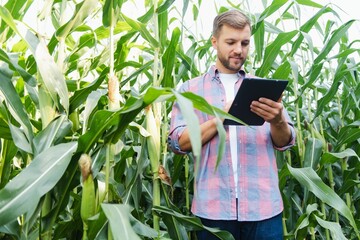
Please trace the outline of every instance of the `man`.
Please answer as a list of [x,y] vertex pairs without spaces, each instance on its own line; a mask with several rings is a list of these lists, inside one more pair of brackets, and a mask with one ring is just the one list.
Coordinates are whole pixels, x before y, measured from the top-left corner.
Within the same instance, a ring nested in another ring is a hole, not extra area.
[[[204,226],[215,227],[231,232],[236,239],[282,239],[282,217],[283,205],[278,185],[278,176],[274,149],[284,150],[292,146],[295,141],[295,131],[281,102],[281,98],[278,102],[263,98],[251,103],[251,110],[266,121],[264,125],[250,128],[245,126],[225,126],[227,135],[225,154],[216,171],[215,170],[217,151],[219,140],[216,127],[216,118],[196,110],[200,122],[202,149],[200,164],[195,186],[196,192],[192,204],[192,212],[201,219]],[[213,27],[212,45],[217,52],[217,61],[204,75],[185,82],[180,88],[180,92],[190,91],[203,97],[211,104],[227,111],[243,79],[247,75],[242,68],[249,52],[251,33],[251,23],[248,17],[237,10],[231,10],[217,16],[214,20]],[[191,145],[188,129],[178,106],[175,102],[172,113],[169,140],[169,146],[175,153],[184,154],[191,152]],[[213,235],[206,231],[197,232],[198,239],[218,239]]]

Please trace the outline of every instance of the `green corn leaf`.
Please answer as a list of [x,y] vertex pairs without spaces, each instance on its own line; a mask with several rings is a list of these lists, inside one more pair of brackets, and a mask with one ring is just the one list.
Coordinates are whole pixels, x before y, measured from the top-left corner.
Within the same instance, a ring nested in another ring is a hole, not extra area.
[[210,228],[203,225],[202,224],[199,218],[192,216],[190,216],[184,215],[168,208],[161,206],[154,206],[153,209],[163,215],[169,215],[174,217],[190,231],[195,230],[206,230],[210,232],[220,239],[227,240],[233,240],[234,238],[229,232],[218,230],[220,229]]
[[345,58],[352,54],[352,53],[357,52],[359,53],[360,51],[359,49],[350,48],[348,49],[344,49],[346,50],[342,51],[334,56],[329,58],[328,60],[330,60],[338,58]]
[[[200,74],[193,60],[195,56],[195,49],[197,44],[196,43],[192,45],[189,50],[185,53],[179,47],[177,50],[177,54],[180,59],[181,59],[182,63],[180,67],[178,75],[180,80],[183,75],[184,80],[185,79],[187,79],[184,75],[185,75],[190,71],[192,76],[199,76]],[[176,78],[175,81],[178,81]],[[177,84],[177,83],[178,82],[174,83]]]
[[349,29],[355,21],[356,20],[350,20],[341,26],[336,30],[334,32],[329,40],[325,45],[322,50],[314,61],[314,64],[318,64],[320,61],[324,60],[329,53],[333,48],[348,31]]
[[338,67],[336,70],[334,79],[332,84],[330,88],[327,92],[324,97],[323,97],[318,101],[318,105],[312,121],[318,116],[320,115],[325,108],[328,103],[334,99],[334,97],[339,90],[340,85],[343,83],[345,73],[348,72],[347,66],[343,63],[347,60],[343,58],[344,59],[340,59]]
[[18,150],[13,141],[7,140],[2,139],[1,141],[2,145],[1,150],[2,166],[0,182],[0,189],[2,189],[9,181],[11,177],[12,168],[13,158],[16,154]]
[[8,9],[0,5],[0,17],[1,17],[3,21],[0,23],[5,26],[9,26],[14,31],[17,33],[18,33],[18,31],[16,27],[16,25],[12,16]]
[[[182,240],[189,239],[187,229],[181,224],[177,221],[175,217],[169,214],[162,214],[161,218],[166,226],[167,227],[167,231],[171,239]],[[167,193],[166,189],[164,188],[164,184],[162,184],[163,189],[164,197],[166,201],[166,205],[167,205],[169,209],[173,210],[175,212],[180,212],[179,208],[173,204],[171,202]]]
[[20,149],[28,153],[33,153],[33,150],[31,144],[27,138],[26,135],[26,133],[24,133],[23,129],[17,127],[10,123],[8,124],[11,132],[12,140],[13,140],[15,145]]
[[106,90],[104,89],[98,89],[98,90],[91,92],[87,98],[83,115],[84,115],[83,120],[83,125],[84,125],[83,129],[87,129],[88,120],[91,114],[97,105],[100,98],[106,94]]
[[20,234],[21,236],[20,227],[18,221],[16,221],[16,220],[12,222],[2,226],[0,226],[0,232],[3,233],[9,234],[14,236],[18,239],[21,239]]
[[[201,134],[199,125],[200,125],[198,118],[194,112],[193,109],[194,109],[193,104],[191,101],[175,91],[173,91],[174,94],[179,105],[179,107],[184,118],[187,124],[188,129],[191,134],[189,134],[192,147],[192,151],[195,157],[198,166],[199,163],[201,158],[201,149],[202,145],[201,140]],[[200,169],[197,166],[196,169]]]
[[132,227],[135,233],[136,233],[139,235],[153,239],[156,239],[158,236],[158,232],[152,228],[146,225],[131,215],[129,216]]
[[17,62],[18,59],[9,55],[1,49],[0,50],[0,60],[1,60],[5,62],[14,68],[23,78],[26,83],[33,87],[37,86],[36,85],[36,79],[30,74],[23,69]]
[[157,48],[159,47],[159,43],[157,41],[150,33],[147,29],[145,24],[142,23],[127,17],[126,16],[122,14],[122,16],[127,23],[131,26],[134,31],[138,31],[145,40],[148,41],[153,48]]
[[0,202],[0,226],[11,222],[21,215],[26,213],[33,212],[41,197],[54,187],[65,171],[77,146],[76,142],[60,144],[49,148],[34,158],[31,164],[9,182],[0,192],[1,197]]
[[[38,38],[23,25],[20,24],[19,34],[27,43],[36,61],[38,69],[41,75],[42,79],[54,102],[57,103],[58,101],[57,96],[61,97],[60,98],[60,104],[62,105],[66,112],[68,112],[69,106],[68,92],[64,76],[63,75],[55,62],[53,58],[49,53],[48,49],[44,42],[39,40]],[[18,31],[15,25],[12,27]],[[11,24],[11,20],[9,23]]]
[[65,115],[60,115],[60,116],[51,122],[46,128],[39,132],[33,140],[34,149],[34,154],[35,156],[47,149],[58,141],[63,139],[71,130],[71,123],[67,118]]
[[195,108],[201,111],[210,115],[216,116],[216,115],[221,118],[224,118],[233,120],[242,124],[246,125],[246,124],[242,122],[242,121],[227,113],[218,108],[211,105],[202,97],[191,92],[184,92],[186,93],[182,93],[182,95],[189,99],[193,102]]
[[[279,8],[280,8],[288,2],[288,0],[273,0],[270,6],[265,9],[261,14],[258,20],[258,24],[266,18],[273,14],[275,12],[279,10]],[[257,27],[256,28],[257,30]]]
[[[97,39],[98,41],[101,40],[108,38],[109,38],[110,32],[108,28],[104,26],[101,26],[94,30]],[[124,21],[118,21],[115,26],[114,29],[114,34],[118,34],[122,32],[125,32],[131,30],[131,27]]]
[[76,110],[80,105],[85,103],[86,100],[91,93],[91,92],[96,91],[106,78],[107,75],[109,71],[108,67],[107,69],[102,72],[99,77],[88,85],[74,92],[74,93],[70,98],[70,113]]
[[272,66],[272,65],[276,58],[278,56],[282,46],[285,44],[290,42],[291,40],[298,32],[299,31],[295,30],[290,32],[284,33],[280,33],[276,38],[270,45],[266,47],[263,62],[261,66],[256,72],[256,76],[262,77],[266,76],[269,72]]
[[304,165],[304,167],[310,167],[315,170],[316,170],[320,161],[320,158],[322,154],[322,151],[323,145],[321,140],[314,138],[309,138],[305,146]]
[[180,29],[176,27],[173,31],[170,43],[165,52],[162,58],[162,61],[164,69],[164,74],[162,82],[164,87],[174,87],[174,83],[173,78],[172,76],[175,62],[176,49],[179,41],[180,35]]
[[342,215],[349,221],[351,225],[354,229],[356,233],[358,233],[358,229],[355,221],[351,211],[346,204],[330,187],[325,184],[312,168],[293,168],[288,164],[288,168],[292,176],[304,186],[314,194],[322,201],[338,211]]
[[307,88],[311,88],[313,84],[317,79],[318,81],[319,74],[320,74],[323,67],[323,63],[318,63],[320,64],[313,64],[310,69],[308,73],[306,74],[310,77],[308,77],[308,81],[301,87],[301,93],[303,93]]
[[[128,77],[120,83],[120,87],[124,86],[128,81],[132,80],[138,76],[138,75],[143,74],[145,73],[146,75],[146,70],[154,64],[154,60],[151,60],[144,64],[140,64],[139,66],[141,66]],[[120,63],[117,69],[117,67],[116,66],[116,70],[121,67],[122,67]],[[137,65],[139,64],[135,64]]]
[[158,17],[158,37],[160,44],[160,52],[163,52],[164,47],[167,46],[168,42],[168,37],[169,25],[170,23],[168,18],[169,16],[168,11],[163,11],[163,12],[158,14],[157,19]]
[[5,71],[0,67],[0,76],[1,82],[0,87],[0,91],[3,95],[5,98],[8,109],[11,113],[12,117],[14,117],[17,122],[21,125],[25,134],[28,144],[32,140],[33,136],[32,126],[31,125],[30,120],[26,112],[25,111],[24,106],[12,83],[11,78],[11,76],[5,75]]
[[317,8],[321,8],[324,6],[310,0],[296,0],[296,1],[298,4]]
[[166,0],[163,4],[156,9],[156,11],[159,15],[160,14],[169,9],[171,5],[176,1],[174,0]]
[[[300,31],[303,32],[308,33],[318,21],[319,18],[324,14],[332,11],[332,9],[328,7],[324,7],[321,9],[313,16],[303,25],[300,27]],[[304,39],[304,35],[300,34],[299,36],[292,46],[291,53],[288,55],[293,56],[299,48]]]
[[320,225],[324,228],[329,230],[331,234],[332,238],[332,239],[341,240],[347,240],[347,239],[344,235],[342,231],[342,229],[339,223],[335,222],[326,221],[315,215],[314,215],[316,220],[319,224]]
[[89,122],[89,128],[79,139],[79,152],[88,152],[96,141],[104,134],[106,130],[113,129],[108,134],[105,139],[107,141],[114,141],[116,142],[126,129],[129,123],[132,122],[142,109],[143,109],[147,106],[141,98],[130,97],[125,104],[119,111],[113,112],[114,111],[101,110],[96,112]]
[[131,208],[126,205],[114,204],[101,204],[102,208],[109,221],[110,226],[113,237],[113,239],[118,240],[129,239],[136,240],[140,240],[140,238],[134,231],[130,223],[130,209]]
[[338,137],[338,141],[337,146],[341,146],[341,145],[353,142],[359,141],[360,137],[360,128],[348,128],[346,127],[341,129]]
[[76,5],[76,8],[72,17],[68,22],[57,30],[56,34],[57,38],[66,38],[71,31],[72,31],[79,26],[83,24],[84,20],[88,17],[89,17],[92,12],[96,7],[98,2],[97,0],[85,0]]
[[332,164],[336,162],[340,159],[348,158],[350,157],[354,157],[358,159],[360,162],[360,158],[357,154],[353,149],[348,148],[341,152],[336,153],[332,153],[328,152],[323,154],[321,158],[321,163],[324,164]]
[[316,204],[310,204],[306,206],[306,212],[300,216],[298,220],[297,221],[298,223],[295,232],[296,239],[302,239],[306,238],[307,230],[307,228],[310,224],[310,219],[309,219],[311,215],[314,215],[314,212],[318,212],[317,207],[318,209],[318,205]]
[[226,146],[226,132],[223,124],[218,117],[219,120],[216,122],[216,126],[219,139],[219,143],[218,150],[217,159],[216,163],[215,170],[216,171],[220,163],[220,162],[223,158],[225,152]]
[[253,34],[254,40],[256,53],[256,57],[255,61],[260,61],[263,57],[264,42],[265,34],[265,25],[263,21],[260,23],[259,23],[257,31]]
[[[21,20],[22,18],[26,13],[28,9],[33,1],[21,0],[15,0],[11,1],[7,1],[7,3],[3,6],[8,9],[13,18],[17,20]],[[0,30],[1,33],[3,29],[1,27]],[[2,25],[7,25],[3,23],[2,23]]]
[[189,0],[184,0],[183,3],[182,13],[181,18],[183,19],[187,11],[189,3]]

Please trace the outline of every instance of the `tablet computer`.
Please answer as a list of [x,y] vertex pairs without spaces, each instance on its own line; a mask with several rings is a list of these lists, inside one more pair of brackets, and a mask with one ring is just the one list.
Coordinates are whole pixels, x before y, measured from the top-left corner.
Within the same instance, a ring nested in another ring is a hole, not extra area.
[[[252,101],[257,100],[262,97],[268,98],[276,101],[280,98],[288,83],[288,80],[267,79],[263,78],[244,78],[239,89],[229,110],[229,113],[235,117],[241,120],[248,125],[252,125],[257,126],[264,124],[264,119],[254,113],[250,109],[250,105]],[[228,119],[224,119],[224,125],[243,125],[235,121]]]

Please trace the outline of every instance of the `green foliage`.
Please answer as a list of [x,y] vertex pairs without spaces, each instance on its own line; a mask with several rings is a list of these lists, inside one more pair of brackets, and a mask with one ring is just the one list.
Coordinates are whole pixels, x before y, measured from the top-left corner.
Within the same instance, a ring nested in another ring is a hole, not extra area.
[[[323,5],[311,0],[284,0],[262,1],[264,7],[259,13],[251,12],[248,6],[254,5],[254,1],[223,1],[221,7],[206,1],[181,1],[146,1],[135,18],[132,13],[124,10],[129,1],[103,1],[89,0],[76,2],[47,1],[37,19],[39,25],[46,22],[52,27],[31,28],[24,18],[35,7],[32,1],[6,1],[0,8],[0,80],[0,239],[78,239],[82,236],[93,239],[195,239],[194,231],[205,229],[222,239],[232,239],[229,233],[206,227],[189,212],[195,174],[192,170],[197,163],[193,159],[168,152],[166,144],[170,111],[174,100],[178,101],[190,130],[194,154],[199,160],[201,147],[198,121],[193,112],[194,108],[219,118],[232,118],[224,112],[208,104],[204,99],[191,93],[180,94],[175,90],[178,84],[198,75],[213,62],[214,56],[209,39],[210,33],[200,33],[184,23],[185,15],[195,21],[199,20],[202,5],[207,4],[221,11],[234,7],[247,11],[253,22],[254,49],[245,65],[246,71],[264,77],[289,79],[290,83],[283,100],[297,131],[297,143],[292,149],[284,153],[277,152],[280,186],[284,202],[284,235],[286,239],[359,239],[359,209],[360,127],[359,40],[349,40],[348,35],[357,21],[352,20],[342,23],[335,5]],[[85,235],[81,217],[82,185],[77,161],[83,152],[91,156],[93,184],[96,192],[95,214],[86,220]],[[160,135],[160,158],[154,166],[160,165],[166,170],[165,177],[150,166],[151,150],[147,144],[150,133],[145,109],[152,105],[154,120]],[[118,109],[109,108],[110,91],[120,92]],[[219,146],[217,162],[221,161],[225,146],[223,140]],[[217,126],[221,140],[226,138],[222,124]],[[303,20],[304,12],[316,10],[309,18]],[[114,76],[120,85],[111,85]]]

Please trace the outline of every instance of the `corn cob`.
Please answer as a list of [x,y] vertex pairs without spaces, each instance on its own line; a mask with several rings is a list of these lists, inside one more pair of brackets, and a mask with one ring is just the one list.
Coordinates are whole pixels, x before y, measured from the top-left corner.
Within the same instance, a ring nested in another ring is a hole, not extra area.
[[82,154],[79,160],[79,166],[81,171],[82,177],[82,191],[81,208],[80,212],[83,223],[84,232],[83,235],[83,239],[88,239],[87,236],[87,231],[88,227],[87,222],[90,217],[94,216],[96,212],[96,208],[95,189],[93,177],[91,171],[91,164],[92,162],[90,156],[86,154]]

